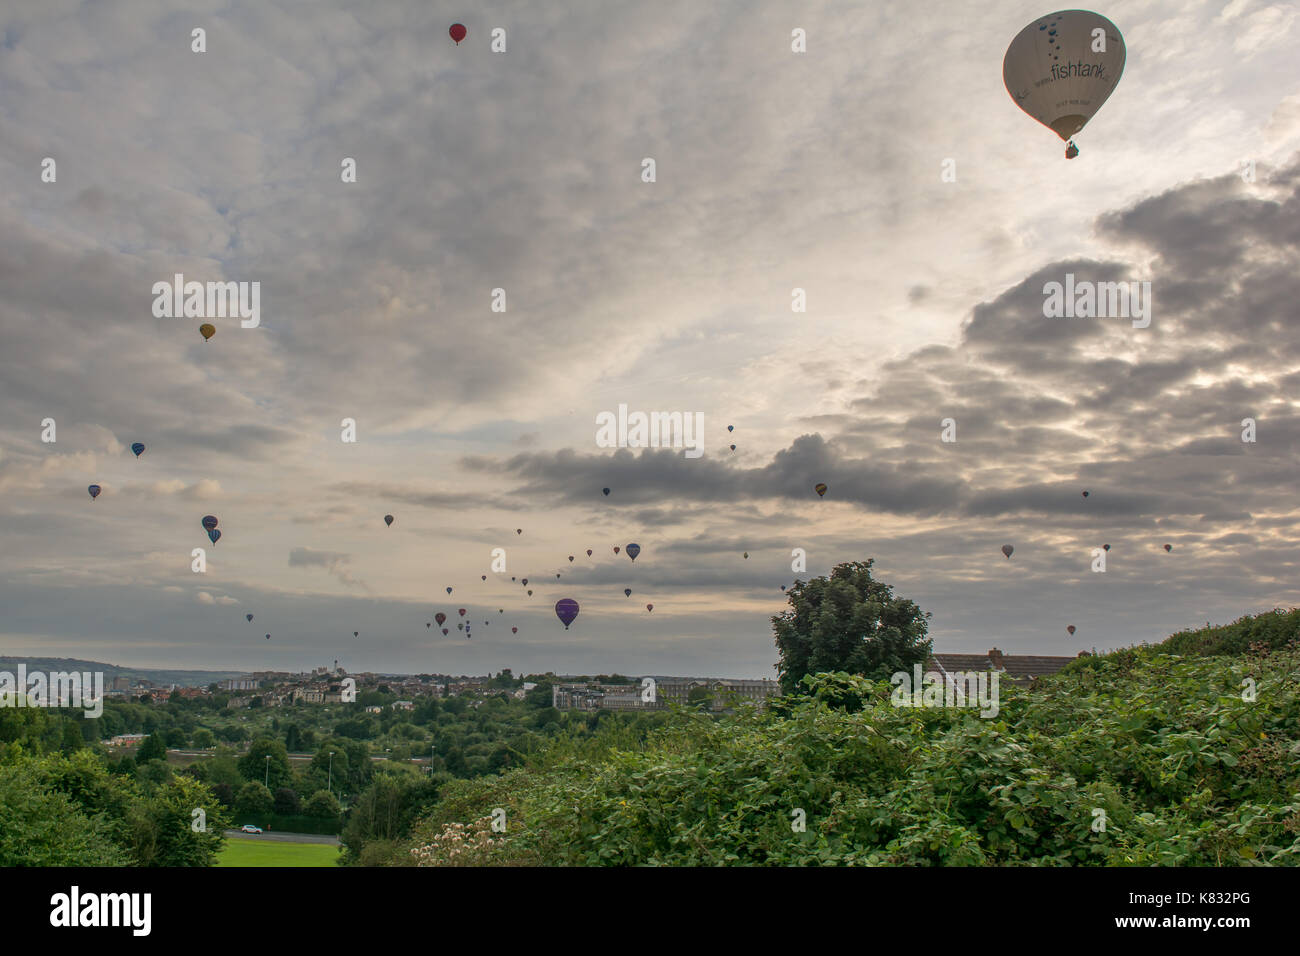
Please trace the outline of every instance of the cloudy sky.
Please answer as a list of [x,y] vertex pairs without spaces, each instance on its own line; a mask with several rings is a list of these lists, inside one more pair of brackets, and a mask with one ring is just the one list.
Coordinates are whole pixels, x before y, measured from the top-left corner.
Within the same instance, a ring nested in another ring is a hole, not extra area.
[[[168,2],[45,2],[0,12],[0,654],[77,656],[136,666],[303,669],[337,660],[352,670],[471,673],[493,670],[775,676],[770,617],[784,606],[780,585],[871,556],[881,578],[931,612],[936,650],[1061,654],[1159,639],[1182,628],[1298,602],[1300,396],[1300,14],[1292,3],[1116,2],[1102,8],[1128,42],[1124,77],[1066,162],[1058,138],[1017,109],[1002,83],[1002,53],[1019,28],[1051,8],[1010,0],[973,17],[969,3],[801,2],[536,4]],[[153,283],[185,279],[261,282],[261,327],[223,318],[206,344],[194,319],[153,316]],[[705,455],[597,447],[596,415],[618,409],[702,413]],[[1043,317],[1043,285],[1075,278],[1151,282],[1153,321]],[[462,606],[474,639],[424,626]],[[566,596],[583,608],[567,632],[552,610]],[[224,537],[210,547],[199,519],[217,514]],[[1110,543],[1106,574],[1091,572],[1092,549]],[[207,573],[191,571],[191,549],[206,547]],[[792,548],[807,551],[808,573],[791,572]],[[957,442],[940,442],[941,419],[956,420]],[[1244,417],[1257,420],[1257,442],[1240,441]],[[356,419],[358,442],[341,441],[342,419]],[[807,53],[790,51],[793,29],[807,31]],[[193,28],[205,28],[207,53],[191,52]],[[446,32],[459,19],[470,33],[458,47]],[[507,572],[490,570],[495,547],[506,548]],[[506,53],[489,49],[494,27],[505,29]],[[343,159],[356,160],[357,182],[342,183]],[[807,312],[791,311],[793,289],[806,290]],[[41,442],[44,418],[56,420],[56,442]],[[636,563],[612,548],[641,544]]]

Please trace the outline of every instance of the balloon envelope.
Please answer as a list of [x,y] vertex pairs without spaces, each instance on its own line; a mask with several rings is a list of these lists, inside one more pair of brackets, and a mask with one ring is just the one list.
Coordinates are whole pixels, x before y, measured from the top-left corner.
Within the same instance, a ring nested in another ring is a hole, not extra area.
[[211,543],[215,545],[223,533],[218,529],[213,528],[208,533]]
[[619,546],[614,546],[613,549],[614,553],[617,554],[621,551]]
[[647,603],[646,608],[648,612],[652,612],[653,608],[653,604],[648,604]]
[[1014,551],[1013,545],[1007,544],[1002,546],[1001,550],[1004,555],[1009,559]]
[[815,490],[819,496],[824,497],[828,489],[827,485],[823,483],[819,483],[815,485]]
[[728,432],[733,432],[734,430],[734,425],[728,425],[727,428]]
[[441,630],[441,631],[443,635],[447,635],[449,633],[449,629],[445,627],[444,626]]
[[205,323],[199,326],[199,330],[205,341],[210,339],[215,334],[216,328],[211,324]]
[[[1004,57],[1003,74],[1005,87],[1019,108],[1066,140],[1080,131],[1112,93],[1124,69],[1126,54],[1123,38],[1113,23],[1097,13],[1080,10],[1067,10],[1041,17],[1023,28],[1012,41]],[[1093,50],[1097,45],[1104,45],[1104,53]],[[1102,32],[1094,39],[1097,29]]]
[[555,606],[555,613],[567,630],[569,626],[576,618],[579,612],[579,603],[570,598],[565,598],[557,602]]
[[254,618],[254,615],[251,613],[247,613],[246,616],[247,621],[251,622]]
[[607,487],[606,487],[602,489],[603,495],[607,496],[611,493],[611,489]]
[[446,619],[446,615],[442,612],[438,612],[435,616],[435,620],[440,626],[444,623]]
[[393,523],[394,519],[393,515],[388,514],[383,517],[385,522],[389,527]]
[[593,552],[592,549],[588,549],[587,548],[586,553],[588,557],[592,556]]
[[465,26],[456,22],[449,29],[449,36],[454,40],[457,45],[467,36],[467,30]]
[[201,522],[204,529],[210,531],[218,526],[219,522],[216,516],[208,515],[203,517]]
[[458,614],[462,617],[464,617],[466,613],[466,609],[464,608],[459,608],[458,610]]
[[517,633],[518,629],[517,627],[512,627],[512,633]]
[[272,635],[266,634],[265,637],[265,639],[269,640],[271,636]]
[[625,550],[629,557],[634,561],[641,551],[639,544],[631,543],[625,546]]
[[92,484],[88,486],[88,492],[92,498],[92,500],[100,494],[102,489],[98,484]]
[[453,588],[452,587],[448,586],[446,589],[446,593],[451,594],[453,590]]
[[575,556],[571,555],[567,557],[570,563],[574,562],[575,558]]
[[145,451],[145,445],[139,442],[135,442],[130,446],[132,451],[137,458]]
[[1076,628],[1073,624],[1066,627],[1068,632],[1071,636],[1076,632]]
[[629,598],[632,592],[630,588],[625,588],[624,592],[626,597],[627,595]]
[[1165,544],[1163,549],[1167,551],[1165,552],[1171,552],[1172,548],[1172,544]]

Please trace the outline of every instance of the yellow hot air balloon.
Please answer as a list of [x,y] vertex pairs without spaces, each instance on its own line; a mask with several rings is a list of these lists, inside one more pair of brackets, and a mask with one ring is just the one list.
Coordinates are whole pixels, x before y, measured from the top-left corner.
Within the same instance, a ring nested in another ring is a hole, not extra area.
[[1067,158],[1073,158],[1079,152],[1070,139],[1083,128],[1114,90],[1125,66],[1126,50],[1122,35],[1111,21],[1097,13],[1080,10],[1067,10],[1041,17],[1023,28],[1012,41],[1005,54],[1003,72],[1006,89],[1020,108],[1067,141]]
[[215,326],[209,323],[200,324],[199,330],[206,341],[212,338],[216,331]]

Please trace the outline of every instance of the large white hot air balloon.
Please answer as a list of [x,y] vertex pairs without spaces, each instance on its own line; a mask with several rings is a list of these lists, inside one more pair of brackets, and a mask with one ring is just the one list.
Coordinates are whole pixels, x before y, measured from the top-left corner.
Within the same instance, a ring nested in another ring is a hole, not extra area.
[[1083,128],[1114,90],[1125,66],[1126,50],[1120,31],[1107,18],[1091,11],[1067,10],[1039,18],[1020,31],[1009,46],[1004,59],[1004,83],[1009,93],[1020,108],[1067,141],[1066,158],[1072,158],[1079,152],[1070,139]]

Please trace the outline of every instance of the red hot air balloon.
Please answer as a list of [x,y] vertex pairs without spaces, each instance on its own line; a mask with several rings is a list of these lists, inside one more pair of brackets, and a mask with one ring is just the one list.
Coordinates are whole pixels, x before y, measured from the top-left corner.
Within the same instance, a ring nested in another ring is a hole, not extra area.
[[449,29],[449,35],[457,45],[467,37],[467,30],[465,26],[459,23],[453,23]]
[[1076,626],[1072,625],[1067,626],[1067,630],[1070,635],[1074,635],[1076,631]]
[[512,627],[512,633],[517,633],[518,629],[517,627]]
[[441,631],[444,636],[448,634],[449,632],[448,628],[444,627],[440,629],[442,630]]
[[1086,498],[1089,497],[1090,492],[1088,490],[1084,490],[1082,493],[1082,497]]
[[1171,552],[1172,548],[1172,544],[1165,544],[1163,549],[1167,552]]
[[648,612],[652,612],[653,610],[653,604],[648,604],[647,603],[646,608]]
[[621,551],[619,546],[614,546],[613,549],[614,553],[617,554]]
[[566,598],[557,602],[555,606],[555,612],[560,621],[564,624],[566,631],[579,614],[579,606],[578,602],[570,598]]
[[446,620],[446,615],[442,612],[435,613],[435,619],[440,627]]
[[462,617],[464,617],[466,613],[466,609],[464,608],[459,608],[458,610],[458,614]]

